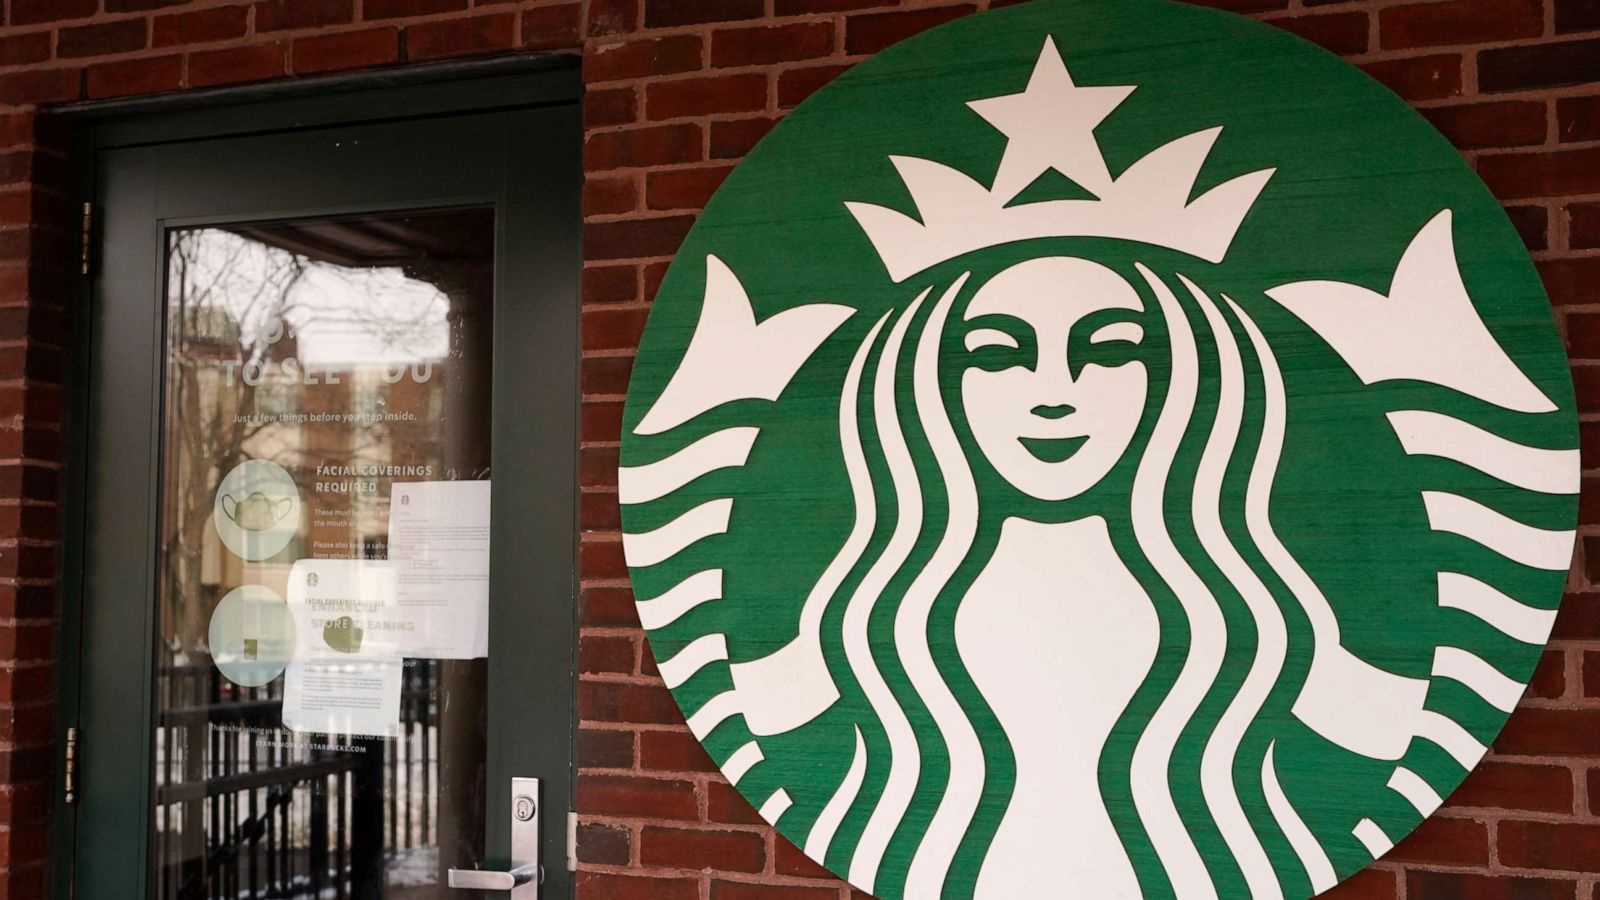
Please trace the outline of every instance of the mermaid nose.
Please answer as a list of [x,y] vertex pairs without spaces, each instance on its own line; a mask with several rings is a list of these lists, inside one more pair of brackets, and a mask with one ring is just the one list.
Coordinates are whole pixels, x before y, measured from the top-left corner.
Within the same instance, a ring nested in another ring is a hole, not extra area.
[[1054,404],[1052,405],[1038,405],[1031,410],[1032,414],[1041,418],[1053,420],[1065,418],[1077,409],[1069,404]]

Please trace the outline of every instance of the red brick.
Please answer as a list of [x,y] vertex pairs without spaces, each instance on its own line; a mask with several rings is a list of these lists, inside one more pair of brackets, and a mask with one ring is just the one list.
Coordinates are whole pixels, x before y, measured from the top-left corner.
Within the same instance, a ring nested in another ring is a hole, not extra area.
[[1502,101],[1426,108],[1420,111],[1457,147],[1463,149],[1499,148],[1538,145],[1544,143],[1547,129],[1546,106],[1543,102],[1521,101]]
[[24,65],[45,60],[50,57],[52,40],[50,31],[28,33],[0,36],[0,66]]
[[1535,251],[1549,249],[1549,213],[1543,206],[1528,205],[1506,207],[1506,213],[1528,249]]
[[790,16],[820,13],[843,12],[882,7],[885,0],[775,0],[775,11],[777,16]]
[[56,54],[62,58],[73,58],[123,53],[144,49],[147,39],[147,21],[143,19],[129,19],[119,21],[60,29],[57,35]]
[[793,108],[849,69],[851,64],[831,64],[786,70],[779,77],[777,96],[779,106],[783,108]]
[[1487,92],[1526,90],[1588,83],[1600,80],[1600,38],[1585,39],[1489,49],[1479,53],[1478,78],[1480,90]]
[[685,719],[668,691],[662,685],[582,681],[578,687],[580,718],[596,722],[613,722],[633,724],[666,724],[681,725]]
[[710,157],[714,159],[736,159],[745,156],[781,119],[766,117],[742,119],[716,121],[711,124],[710,143]]
[[631,375],[631,370],[634,359],[632,356],[607,356],[603,357],[586,357],[581,364],[581,381],[582,391],[586,394],[619,395],[625,394]]
[[627,33],[636,27],[640,17],[639,0],[589,0],[588,6],[587,35],[591,37]]
[[629,167],[654,166],[699,161],[702,157],[702,131],[697,124],[685,123],[597,133],[589,137],[585,145],[585,167],[590,171]]
[[[1587,469],[1600,468],[1600,421],[1581,421],[1578,425],[1578,447],[1582,460],[1578,468]],[[1563,629],[1562,620],[1592,597],[1587,597],[1582,594],[1568,594],[1562,601],[1562,611],[1555,618],[1555,637],[1562,637],[1565,630],[1565,637],[1600,637],[1600,631],[1574,634],[1568,629]]]
[[[615,492],[600,490],[583,490],[579,496],[579,528],[585,532],[614,532],[621,528],[620,506]],[[620,404],[610,404],[619,407],[615,412],[614,425],[605,429],[603,438],[591,437],[591,432],[597,432],[603,427],[595,423],[596,413],[592,411],[592,404],[585,404],[581,417],[582,440],[619,440],[621,432],[621,415]]]
[[99,10],[99,0],[13,0],[10,4],[10,14],[9,25],[22,25],[61,21],[91,16]]
[[[581,412],[580,440],[613,442],[621,439],[624,404],[620,402],[591,400],[583,404]],[[616,496],[607,492],[585,495],[584,499],[594,496],[602,501],[596,522],[588,527],[620,528],[620,518]]]
[[584,864],[622,866],[628,865],[630,857],[631,833],[627,828],[595,824],[580,824],[576,832],[577,843],[576,850],[578,861]]
[[1446,2],[1413,4],[1383,9],[1379,15],[1379,43],[1385,49],[1494,42],[1543,34],[1544,18],[1542,0],[1446,0]]
[[[695,220],[690,215],[628,221],[586,223],[584,230],[584,250],[586,259],[599,260],[663,256],[674,254]],[[600,348],[636,345],[606,342],[590,345],[585,334],[586,347]],[[584,326],[588,327],[587,313]]]
[[154,18],[152,26],[152,46],[159,47],[193,44],[234,39],[244,36],[248,26],[249,6],[230,6],[164,15]]
[[1364,12],[1342,12],[1337,13],[1276,18],[1269,23],[1319,45],[1332,52],[1343,55],[1350,55],[1364,52],[1368,49],[1370,36],[1368,14]]
[[[614,447],[582,447],[579,454],[579,478],[581,487],[615,486],[615,472],[618,460],[618,449]],[[600,312],[618,312],[613,310],[606,310]],[[588,543],[592,547],[597,545]]]
[[1600,366],[1573,366],[1572,373],[1576,390],[1578,408],[1580,413],[1600,412]]
[[1557,99],[1558,139],[1563,142],[1595,141],[1600,139],[1600,94],[1591,96],[1565,97]]
[[774,870],[777,874],[805,878],[833,878],[832,874],[820,865],[812,860],[785,838],[779,835],[774,840]]
[[746,831],[696,830],[647,826],[640,833],[640,860],[644,865],[688,869],[703,869],[714,868],[720,871],[745,872],[759,872],[763,869],[766,855],[764,841],[760,834]]
[[658,819],[693,820],[698,817],[698,804],[694,784],[689,781],[630,776],[585,774],[579,777],[577,787],[577,809],[581,814]]
[[763,16],[763,0],[644,0],[644,18],[646,27],[665,27],[753,19]]
[[182,5],[193,2],[195,0],[105,0],[105,11],[113,13],[122,12],[148,11]]
[[584,120],[587,127],[600,127],[633,123],[638,119],[637,92],[632,86],[614,88],[591,88],[584,92]]
[[851,16],[846,19],[845,45],[847,53],[854,55],[875,53],[911,36],[974,12],[977,8],[969,4],[889,12],[867,13]]
[[[602,307],[582,312],[583,345],[586,350],[631,349],[637,346],[639,337],[642,333],[647,310],[634,308],[620,309]],[[586,227],[586,233],[604,227],[611,223],[594,223]],[[620,226],[630,226],[641,223],[622,222],[614,224]]]
[[1558,709],[1519,707],[1510,717],[1504,729],[1494,743],[1495,750],[1502,755],[1531,756],[1600,756],[1600,709]]
[[188,74],[189,85],[197,87],[254,81],[282,76],[286,72],[287,45],[281,42],[259,45],[193,53],[189,55]]
[[0,586],[0,614],[11,617],[35,618],[53,615],[55,605],[54,587],[39,585]]
[[20,784],[12,786],[10,790],[0,794],[0,820],[11,822],[39,822],[47,820],[54,797],[42,784]]
[[1405,873],[1407,897],[1416,900],[1452,900],[1457,897],[1463,900],[1576,900],[1575,884],[1567,881],[1500,875],[1453,873],[1411,870]]
[[815,58],[829,55],[834,51],[835,31],[832,21],[811,21],[784,25],[723,29],[713,32],[711,42],[711,62],[714,67],[729,67],[767,65]]
[[585,182],[583,196],[583,211],[586,216],[626,213],[637,208],[639,197],[635,178],[631,176],[611,177],[590,176]]
[[739,825],[762,825],[764,822],[748,800],[741,796],[735,788],[725,782],[717,781],[708,783],[707,788],[707,817],[714,822]]
[[[608,303],[633,301],[638,299],[638,272],[636,266],[624,264],[615,266],[592,266],[584,268],[582,275],[582,294],[585,303]],[[590,389],[587,379],[589,363],[604,363],[618,358],[612,356],[584,360],[585,383],[583,389],[584,393],[608,393],[608,391],[594,391]],[[625,391],[626,373],[624,370],[622,386]],[[609,391],[609,393],[621,393],[621,391]]]
[[296,39],[291,46],[291,59],[293,71],[298,74],[348,70],[396,63],[399,58],[399,29],[391,27],[368,30],[309,36]]
[[1497,154],[1479,158],[1479,173],[1496,195],[1504,199],[1518,199],[1534,197],[1556,197],[1567,194],[1600,193],[1600,148],[1579,149],[1529,153]]
[[701,69],[704,51],[703,39],[697,35],[673,35],[654,39],[595,42],[585,55],[583,63],[585,80],[591,83],[684,73]]
[[355,17],[354,0],[261,0],[255,4],[255,27],[258,32],[319,27],[350,23]]
[[701,209],[732,171],[732,166],[709,166],[696,168],[655,171],[648,173],[646,184],[646,207],[655,210]]
[[1362,69],[1405,99],[1413,101],[1437,100],[1458,96],[1462,93],[1462,58],[1455,53],[1385,60],[1361,64]]
[[521,39],[522,46],[529,49],[544,50],[575,48],[581,46],[582,8],[581,3],[565,3],[557,5],[537,7],[523,11]]
[[1600,248],[1600,203],[1575,203],[1567,207],[1569,230],[1569,246],[1573,249],[1589,249]]
[[41,826],[32,827],[14,827],[6,831],[0,831],[0,865],[16,866],[25,863],[45,860],[48,846],[47,829]]
[[1500,861],[1505,865],[1521,868],[1600,873],[1600,825],[1569,823],[1534,822],[1510,820],[1500,822],[1497,832],[1497,842]]
[[405,29],[408,57],[414,60],[423,60],[482,54],[512,49],[516,42],[515,16],[510,13],[416,24]]
[[1585,776],[1588,787],[1588,809],[1591,815],[1600,813],[1600,768],[1592,768],[1587,770]]
[[700,900],[699,879],[656,876],[619,875],[580,870],[576,877],[576,892],[579,900]]
[[1600,29],[1600,4],[1592,0],[1553,0],[1555,9],[1554,21],[1556,33],[1563,34],[1574,32]]
[[1549,298],[1555,305],[1572,305],[1590,303],[1600,303],[1600,257],[1586,256],[1537,261],[1537,267]]
[[1480,821],[1435,816],[1424,821],[1395,847],[1386,858],[1401,862],[1439,864],[1462,866],[1485,865],[1489,862],[1489,837],[1487,829]]
[[91,65],[87,71],[87,84],[88,96],[95,99],[146,94],[178,89],[182,84],[184,69],[184,58],[179,55],[172,55]]
[[579,672],[587,674],[609,674],[628,675],[635,674],[637,653],[635,642],[630,638],[622,636],[598,635],[585,635],[580,638],[578,652]]
[[82,76],[82,70],[75,68],[53,68],[49,69],[26,69],[0,74],[0,104],[22,106],[79,99]]
[[666,119],[727,113],[747,112],[761,109],[766,105],[767,76],[760,73],[711,76],[649,83],[646,88],[645,99],[646,117],[650,119]]
[[785,885],[714,880],[711,884],[710,900],[838,900],[839,890],[838,886]]
[[363,0],[362,15],[365,20],[418,16],[467,10],[469,0]]
[[1400,880],[1400,873],[1388,870],[1369,867],[1342,881],[1335,888],[1318,895],[1317,900],[1394,900],[1398,895]]
[[687,731],[647,731],[640,734],[639,751],[641,768],[652,771],[667,772],[707,773],[716,772],[716,766],[695,736]]
[[1583,691],[1584,696],[1588,698],[1600,698],[1600,651],[1589,650],[1584,652],[1582,656]]
[[[631,592],[624,588],[590,588],[580,590],[580,624],[585,627],[639,627],[636,605]],[[0,611],[3,611],[4,594],[0,591]]]
[[1565,653],[1559,650],[1548,650],[1541,654],[1541,659],[1529,683],[1527,692],[1528,696],[1543,699],[1556,699],[1564,695],[1566,690]]

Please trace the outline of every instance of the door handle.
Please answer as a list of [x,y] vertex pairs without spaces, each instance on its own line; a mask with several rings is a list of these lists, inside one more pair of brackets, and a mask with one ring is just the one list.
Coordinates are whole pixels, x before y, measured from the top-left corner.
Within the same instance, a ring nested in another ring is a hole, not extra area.
[[510,891],[511,900],[538,900],[539,883],[544,879],[540,857],[540,780],[535,778],[513,778],[511,802],[511,868],[505,870],[452,868],[448,870],[447,886],[456,889]]
[[526,864],[507,871],[451,868],[448,872],[448,886],[452,888],[475,890],[513,890],[522,885],[537,881],[542,874],[536,864]]

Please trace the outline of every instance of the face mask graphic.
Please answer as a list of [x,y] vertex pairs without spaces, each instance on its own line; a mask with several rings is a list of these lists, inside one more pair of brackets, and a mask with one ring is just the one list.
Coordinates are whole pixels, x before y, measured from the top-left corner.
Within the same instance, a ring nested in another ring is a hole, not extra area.
[[324,641],[330,649],[345,653],[356,653],[360,650],[365,630],[355,625],[352,617],[346,616],[326,623],[323,633]]
[[237,500],[230,495],[224,495],[221,500],[222,509],[225,515],[241,528],[252,531],[264,531],[273,527],[288,514],[293,504],[292,498],[271,499],[259,491],[250,494],[242,500]]

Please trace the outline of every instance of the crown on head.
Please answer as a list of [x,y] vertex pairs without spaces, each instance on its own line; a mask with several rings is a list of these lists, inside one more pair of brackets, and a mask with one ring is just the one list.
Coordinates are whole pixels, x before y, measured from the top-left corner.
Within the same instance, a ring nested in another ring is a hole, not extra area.
[[[1222,261],[1241,223],[1275,170],[1264,169],[1236,177],[1190,200],[1202,166],[1222,129],[1218,127],[1186,135],[1153,150],[1113,179],[1092,132],[1135,88],[1131,86],[1076,86],[1051,38],[1047,38],[1025,92],[970,102],[968,106],[1009,138],[992,188],[949,166],[917,157],[889,157],[912,196],[920,220],[884,206],[855,202],[846,203],[896,283],[967,252],[1033,238],[1078,236],[1116,238],[1170,248],[1214,263]],[[1010,205],[1021,192],[1051,168],[1093,194],[1095,199],[1060,199]]]

